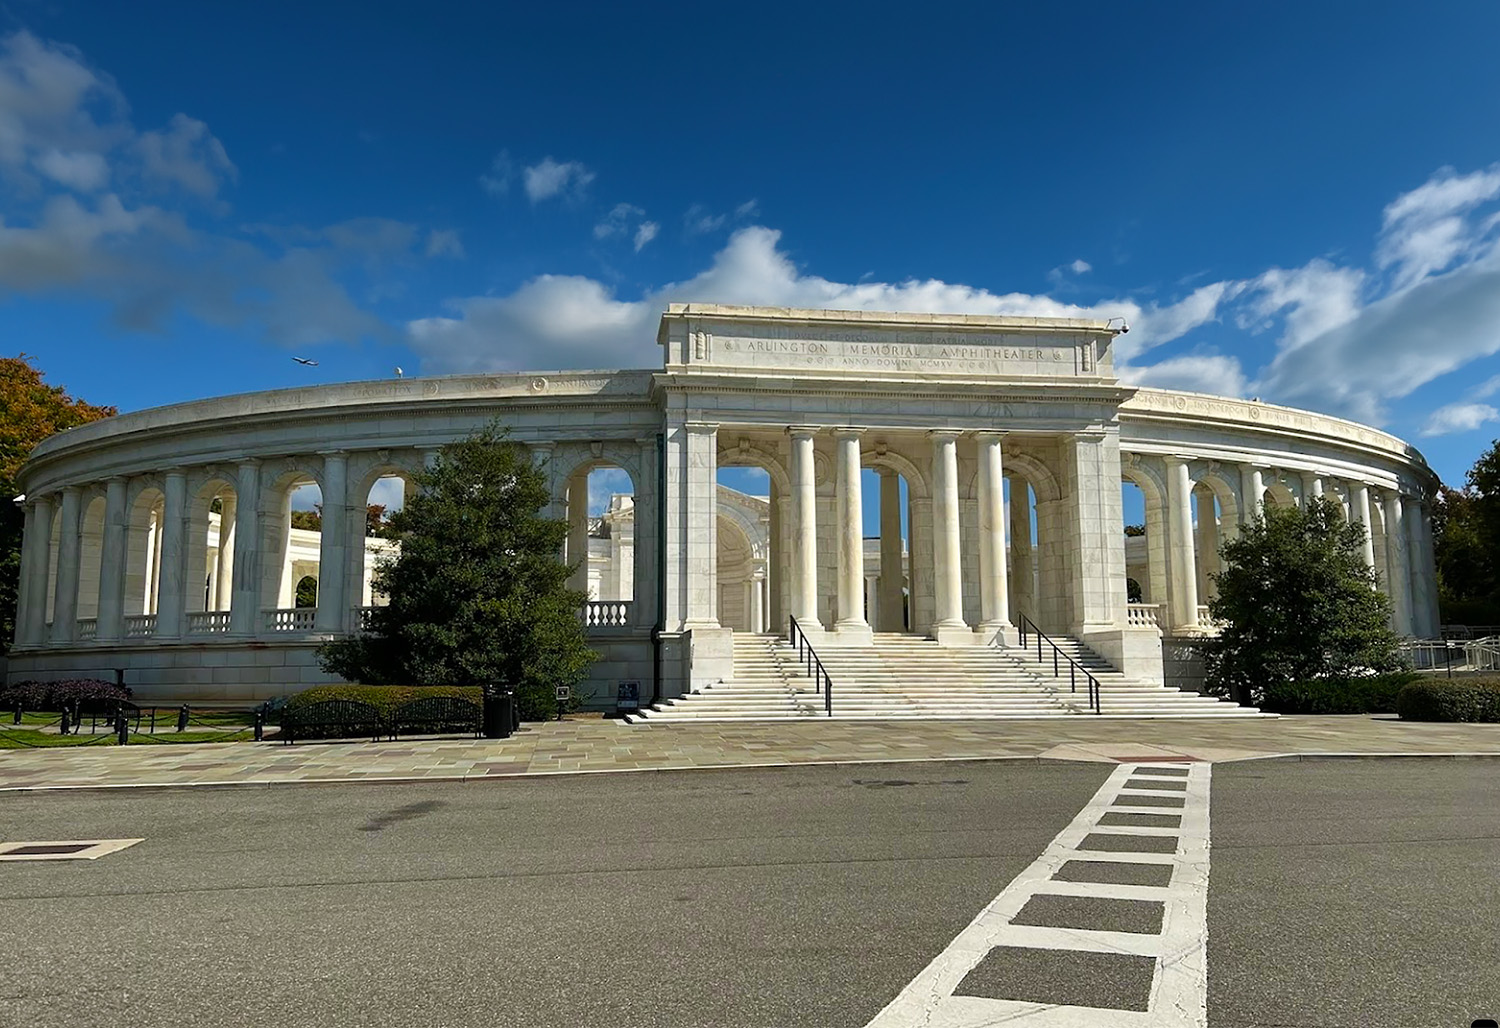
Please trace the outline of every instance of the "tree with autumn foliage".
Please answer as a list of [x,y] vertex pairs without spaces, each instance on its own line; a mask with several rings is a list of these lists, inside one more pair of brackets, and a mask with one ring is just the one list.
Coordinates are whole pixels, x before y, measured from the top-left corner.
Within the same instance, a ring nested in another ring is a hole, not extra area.
[[9,500],[20,492],[17,482],[18,472],[34,447],[49,436],[118,413],[115,407],[93,405],[68,395],[63,387],[47,384],[29,356],[23,353],[15,357],[0,357],[0,654],[8,649],[14,636],[24,518],[22,511]]

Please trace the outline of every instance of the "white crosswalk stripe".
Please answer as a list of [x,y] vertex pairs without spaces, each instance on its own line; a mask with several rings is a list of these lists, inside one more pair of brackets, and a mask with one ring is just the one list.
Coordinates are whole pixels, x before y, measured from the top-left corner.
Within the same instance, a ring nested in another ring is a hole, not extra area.
[[[1126,787],[1131,778],[1185,768],[1179,764],[1139,763],[1119,765],[1092,799],[1034,863],[1017,876],[866,1028],[981,1028],[997,1025],[1053,1028],[1207,1028],[1206,910],[1209,866],[1209,803],[1210,767],[1207,763],[1186,765],[1186,776],[1159,777],[1161,783],[1185,783],[1186,789]],[[1126,1010],[954,994],[968,975],[997,947],[1132,955],[1155,960],[1146,1011]],[[1160,934],[1014,924],[1014,919],[1031,899],[1042,896],[1158,901],[1164,905]],[[1170,879],[1164,887],[1058,880],[1053,876],[1070,861],[1170,866]],[[1150,838],[1154,850],[1158,839],[1176,837],[1175,850],[1166,853],[1084,848],[1089,838],[1114,837],[1128,847],[1127,837]],[[1179,828],[1099,824],[1106,814],[1182,815]],[[1139,795],[1182,797],[1182,807],[1135,805],[1128,798]]]

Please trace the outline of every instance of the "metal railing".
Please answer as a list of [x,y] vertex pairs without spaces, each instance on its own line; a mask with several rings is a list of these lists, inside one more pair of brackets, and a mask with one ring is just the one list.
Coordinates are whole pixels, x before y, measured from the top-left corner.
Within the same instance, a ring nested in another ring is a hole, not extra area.
[[808,676],[814,679],[815,691],[823,695],[826,715],[832,717],[832,680],[794,616],[789,618],[790,625],[789,634],[790,643],[796,650],[798,659],[802,662]]
[[1054,677],[1059,679],[1062,665],[1066,663],[1069,669],[1070,693],[1076,693],[1077,681],[1080,675],[1085,679],[1089,706],[1093,713],[1101,715],[1101,687],[1094,675],[1062,650],[1024,614],[1018,614],[1018,623],[1021,647],[1024,652],[1029,648],[1028,636],[1034,637],[1038,662],[1045,667],[1043,644],[1050,647]]
[[1160,605],[1156,604],[1134,603],[1127,603],[1127,627],[1145,627],[1160,628]]
[[193,634],[220,634],[227,633],[230,628],[230,611],[208,611],[206,612],[189,612],[187,616],[188,633]]
[[633,605],[632,601],[591,601],[586,602],[582,608],[581,616],[585,627],[624,627],[630,625]]

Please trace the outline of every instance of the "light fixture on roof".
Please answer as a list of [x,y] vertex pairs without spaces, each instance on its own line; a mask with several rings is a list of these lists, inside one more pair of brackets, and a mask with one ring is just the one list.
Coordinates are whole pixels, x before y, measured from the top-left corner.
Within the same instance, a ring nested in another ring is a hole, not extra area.
[[1129,329],[1128,325],[1123,317],[1115,316],[1117,317],[1110,318],[1106,324],[1106,330],[1110,329],[1116,321],[1120,322],[1119,333],[1124,334],[1128,333]]

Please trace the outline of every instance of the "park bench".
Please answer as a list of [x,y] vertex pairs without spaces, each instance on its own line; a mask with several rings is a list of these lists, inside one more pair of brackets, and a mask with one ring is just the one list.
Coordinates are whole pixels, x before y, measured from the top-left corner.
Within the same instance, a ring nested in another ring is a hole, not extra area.
[[284,743],[291,744],[300,733],[309,738],[309,732],[316,729],[338,729],[340,735],[348,735],[358,728],[378,741],[385,728],[385,719],[376,707],[360,701],[344,699],[328,699],[301,706],[284,709],[281,716],[281,738]]
[[450,696],[427,696],[411,700],[398,706],[390,717],[388,724],[392,737],[397,737],[404,728],[419,733],[434,733],[446,731],[471,731],[478,737],[482,728],[482,707],[468,700]]

